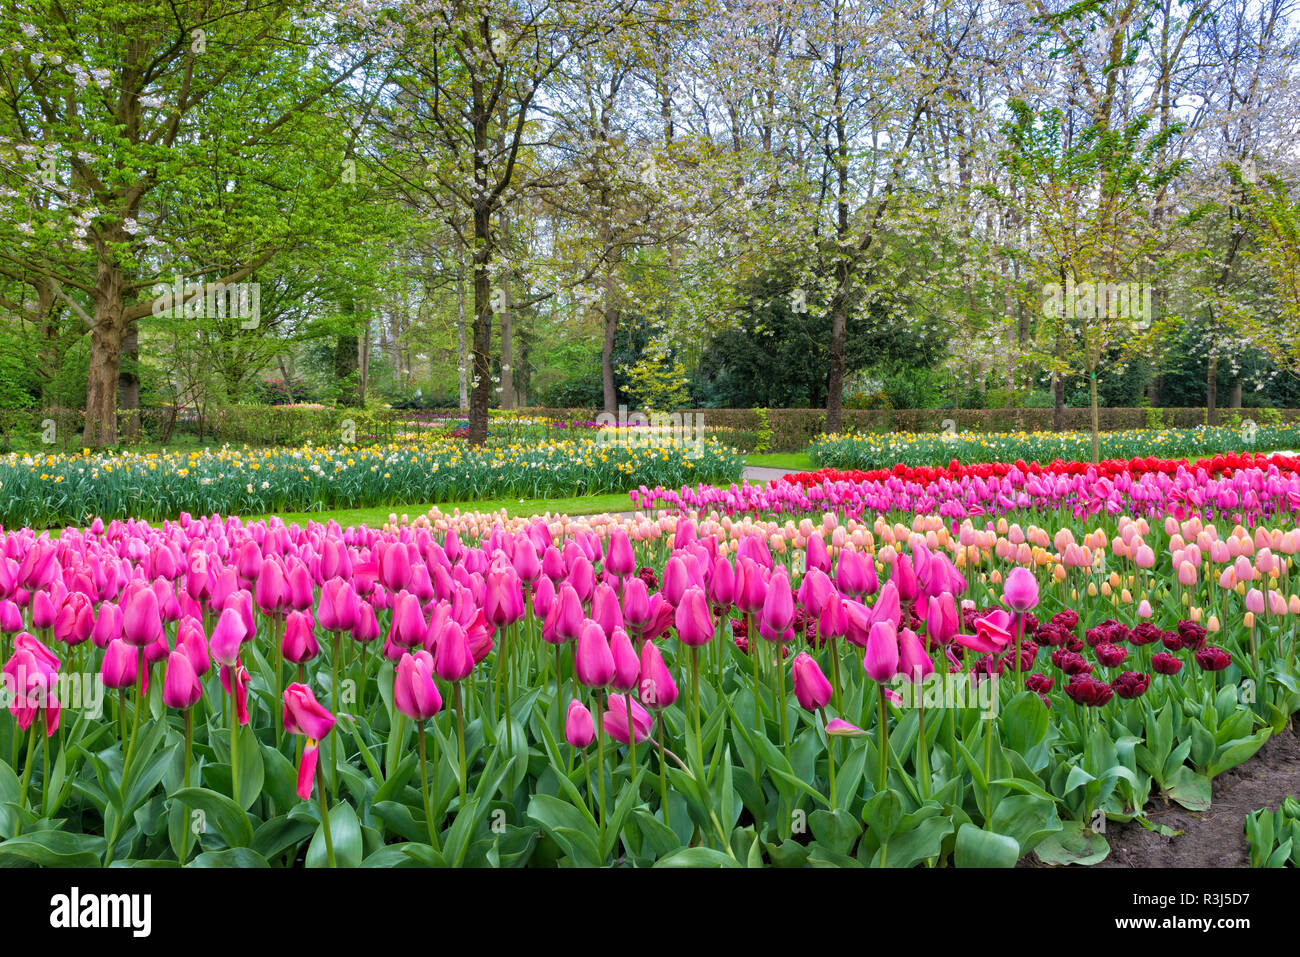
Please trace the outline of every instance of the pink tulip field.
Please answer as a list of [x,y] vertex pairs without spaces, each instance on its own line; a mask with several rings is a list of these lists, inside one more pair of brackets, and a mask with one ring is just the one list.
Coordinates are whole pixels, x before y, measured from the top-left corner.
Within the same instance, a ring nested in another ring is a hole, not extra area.
[[801,478],[757,486],[640,490],[634,517],[552,518],[431,514],[377,528],[183,515],[169,522],[100,521],[54,534],[23,528],[0,533],[0,653],[6,709],[0,713],[0,864],[297,867],[801,866],[948,867],[1099,863],[1110,852],[1105,823],[1144,820],[1154,806],[1210,807],[1212,778],[1250,758],[1300,710],[1296,641],[1300,612],[1300,475],[1272,461],[1222,470],[1185,463],[1036,474],[1012,465],[986,477]]

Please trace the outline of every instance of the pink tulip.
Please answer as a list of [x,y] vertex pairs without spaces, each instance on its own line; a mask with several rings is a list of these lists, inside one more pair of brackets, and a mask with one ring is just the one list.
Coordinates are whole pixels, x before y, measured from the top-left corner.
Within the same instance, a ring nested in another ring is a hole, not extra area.
[[656,710],[661,710],[670,706],[678,699],[678,689],[658,647],[648,640],[642,647],[640,663],[640,685],[638,691],[641,702],[647,707]]
[[588,619],[584,624],[578,637],[575,653],[575,671],[578,681],[586,687],[601,688],[608,686],[615,676],[615,661],[607,639],[599,624]]
[[434,670],[438,677],[445,681],[454,682],[462,680],[472,672],[475,662],[465,629],[457,622],[453,620],[448,622],[437,642],[434,654]]
[[692,586],[683,593],[675,613],[675,622],[679,638],[683,644],[696,647],[706,645],[714,636],[714,625],[705,594],[698,586]]
[[624,745],[629,744],[628,714],[630,699],[631,705],[634,743],[640,743],[649,737],[654,722],[648,711],[637,702],[622,694],[611,694],[608,698],[608,707],[603,717],[603,728],[613,739]]
[[615,669],[611,685],[616,691],[625,692],[637,689],[640,675],[640,661],[629,637],[623,627],[616,627],[610,640],[610,648],[614,659]]
[[289,613],[286,619],[281,646],[282,654],[285,660],[295,664],[302,664],[315,658],[321,651],[314,634],[314,622],[309,611],[295,611]]
[[947,592],[936,596],[932,596],[927,600],[926,615],[927,636],[930,641],[939,645],[945,645],[952,641],[958,630],[958,617],[953,596]]
[[806,653],[800,653],[792,663],[792,675],[795,694],[800,704],[805,710],[814,711],[825,708],[832,698],[832,687],[815,660]]
[[621,629],[624,624],[623,616],[617,595],[612,587],[604,581],[596,586],[592,606],[592,618],[599,623],[606,635],[612,637],[616,629]]
[[483,610],[486,620],[494,626],[503,626],[520,620],[525,616],[526,608],[519,577],[512,566],[502,558],[498,558],[489,570],[485,578],[485,602]]
[[794,619],[794,602],[788,577],[781,568],[773,573],[768,589],[760,618],[760,635],[770,641],[781,641]]
[[581,703],[576,700],[571,700],[567,710],[565,728],[565,739],[573,747],[582,749],[591,745],[595,740],[595,730],[593,717],[588,709]]
[[648,588],[642,579],[635,577],[630,579],[625,583],[623,591],[623,615],[626,623],[636,629],[642,628],[648,621],[650,616]]
[[416,722],[421,722],[435,716],[442,709],[442,700],[433,678],[434,670],[434,659],[427,651],[419,650],[414,653],[404,653],[396,668],[394,686],[394,707],[402,714]]
[[583,611],[581,600],[578,593],[570,582],[566,581],[558,585],[555,633],[561,643],[578,637],[586,617]]
[[135,685],[137,680],[138,652],[136,648],[127,644],[118,637],[109,642],[102,661],[100,674],[102,682],[106,688],[115,689],[129,688]]
[[899,653],[899,671],[909,681],[918,682],[934,672],[934,666],[921,641],[911,629],[905,628],[898,633]]
[[1037,606],[1039,599],[1038,583],[1034,575],[1028,568],[1017,566],[1007,575],[1003,590],[1003,601],[1012,610],[1023,613]]
[[192,663],[188,655],[182,651],[174,651],[168,656],[163,691],[163,701],[166,707],[181,710],[185,710],[191,707],[202,697],[203,689],[199,678],[195,673]]
[[891,620],[877,621],[872,625],[867,642],[864,657],[864,667],[868,676],[878,683],[883,683],[891,679],[898,673],[899,651],[896,627]]
[[243,620],[238,610],[234,608],[226,608],[222,613],[214,630],[209,645],[211,656],[224,667],[232,667],[238,662],[243,640],[247,634]]
[[608,551],[605,557],[605,568],[614,575],[624,578],[633,574],[636,568],[634,551],[626,532],[622,527],[616,527],[611,530]]
[[324,738],[334,726],[336,719],[317,699],[309,687],[300,683],[290,683],[283,692],[283,725],[287,733],[305,735],[309,740],[318,741]]
[[135,590],[126,598],[122,621],[123,639],[129,644],[140,647],[152,644],[163,636],[163,627],[156,594],[151,588],[143,587]]

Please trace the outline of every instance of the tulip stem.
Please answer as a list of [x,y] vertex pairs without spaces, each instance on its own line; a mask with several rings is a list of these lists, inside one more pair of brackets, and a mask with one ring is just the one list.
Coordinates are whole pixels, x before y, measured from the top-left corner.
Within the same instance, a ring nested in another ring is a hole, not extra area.
[[143,646],[138,649],[138,660],[136,682],[136,704],[134,712],[131,733],[123,765],[124,775],[130,765],[130,761],[139,725],[140,713],[144,706],[144,695],[143,686],[145,671],[145,651]]
[[[826,736],[828,757],[829,781],[830,803],[832,811],[837,807],[836,792],[835,737],[827,732]],[[820,712],[825,730],[827,723],[826,713],[823,707]]]
[[38,715],[32,719],[29,729],[26,757],[18,802],[19,813],[15,815],[14,837],[20,836],[22,825],[21,811],[25,810],[30,779],[34,762],[38,720]]
[[886,701],[885,687],[883,683],[878,685],[879,711],[879,733],[878,737],[879,755],[879,764],[877,780],[877,791],[884,791],[887,786],[888,758],[889,754]]
[[[585,799],[589,812],[592,808],[591,803],[591,797],[592,791],[589,761],[585,747],[582,751]],[[572,752],[570,755],[570,764],[572,764]],[[571,747],[571,752],[576,749]]]
[[[240,805],[238,742],[238,734],[239,724],[237,708],[232,701],[230,729],[231,774],[232,788],[232,797],[236,805]],[[238,691],[234,686],[238,681],[237,676],[232,678],[232,690]]]
[[336,864],[333,849],[329,817],[329,811],[326,800],[325,790],[323,786],[317,788],[319,800],[328,867],[332,869],[336,868]]
[[777,657],[773,675],[780,685],[779,703],[780,711],[780,729],[785,755],[788,761],[789,755],[789,740],[787,724],[788,717],[787,698],[784,664],[784,645],[778,641],[774,646]]
[[691,661],[693,708],[697,750],[702,760],[702,748],[699,697],[699,681],[698,646],[691,646]]
[[661,802],[665,825],[670,827],[669,807],[666,774],[664,738],[665,734],[665,723],[664,712],[659,710],[659,733],[658,740]]
[[636,782],[638,769],[637,762],[635,731],[633,722],[632,701],[632,695],[630,689],[625,695],[627,711],[627,726],[629,730],[629,752],[632,776],[631,780]]
[[929,768],[928,740],[926,735],[925,712],[924,701],[922,697],[919,712],[919,738],[918,769],[921,780],[923,800],[929,800],[931,783]]
[[[605,828],[605,798],[603,750],[604,733],[603,722],[604,714],[603,691],[597,688],[596,694],[597,718],[597,776],[599,807],[598,829],[599,837],[599,846],[603,847]],[[629,725],[629,737],[634,733]]]
[[[183,770],[183,787],[187,790],[190,786],[191,774],[190,770],[192,751],[192,729],[193,725],[192,708],[186,708],[184,712],[185,744],[185,752]],[[186,823],[183,841],[181,862],[182,866],[188,856],[191,831],[189,824],[189,807],[185,805]]]
[[992,830],[992,820],[993,802],[991,778],[991,766],[993,729],[991,721],[985,721],[984,775],[986,785],[985,830]]
[[[283,632],[279,617],[273,615],[271,619],[272,641],[272,652],[274,659],[275,701],[283,701],[283,679],[282,672],[283,658],[282,633],[277,637],[277,632]],[[272,714],[276,748],[279,748],[282,732],[283,715],[281,709],[272,706]]]
[[750,634],[750,615],[746,611],[745,616],[746,630],[747,652],[752,660],[756,724],[759,720],[759,708],[765,714],[767,710],[762,699],[757,650]]
[[440,845],[437,828],[434,819],[429,795],[424,722],[420,722],[417,726],[419,754],[421,773],[421,788],[427,826],[431,845],[435,850],[440,849]]
[[457,722],[459,769],[459,783],[460,805],[459,810],[463,811],[467,801],[467,774],[463,715],[462,708],[461,691],[459,682],[453,682],[454,700]]

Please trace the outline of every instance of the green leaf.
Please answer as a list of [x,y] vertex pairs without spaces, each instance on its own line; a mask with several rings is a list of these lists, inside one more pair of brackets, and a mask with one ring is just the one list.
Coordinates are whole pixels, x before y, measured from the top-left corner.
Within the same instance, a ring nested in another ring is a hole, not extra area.
[[[296,794],[297,782],[297,774],[293,764],[286,756],[272,746],[263,744],[260,749],[262,758],[263,778],[262,787],[278,808],[287,809],[294,807],[302,800]],[[241,773],[244,766],[241,760]]]
[[553,796],[544,794],[534,794],[530,799],[525,815],[534,821],[556,841],[567,856],[573,859],[575,866],[584,867],[600,866],[597,828],[587,817],[571,805]]
[[693,847],[681,849],[672,853],[656,862],[655,867],[670,867],[733,868],[742,866],[725,853],[706,847]]
[[46,867],[96,868],[100,866],[105,852],[105,841],[102,837],[51,830],[39,830],[0,842],[0,866],[10,866],[16,862],[28,862]]
[[285,814],[262,823],[256,830],[251,845],[252,849],[267,859],[279,858],[287,850],[300,844],[311,836],[315,829],[310,821],[289,819]]
[[1207,774],[1211,778],[1244,762],[1254,755],[1272,735],[1271,728],[1266,727],[1248,737],[1234,740],[1222,746],[1208,767]]
[[1018,843],[1020,856],[1027,854],[1042,840],[1061,829],[1061,823],[1058,817],[1055,802],[1032,795],[1014,795],[1001,799],[994,808],[991,824],[992,830],[1014,838]]
[[903,811],[901,801],[896,793],[890,790],[877,792],[866,804],[863,810],[863,819],[873,833],[873,839],[881,844],[887,843],[896,831],[903,816]]
[[246,847],[239,847],[220,851],[206,852],[197,856],[186,866],[194,868],[269,868],[269,863],[262,855]]
[[1012,698],[1004,708],[1001,722],[1006,738],[1006,746],[1025,755],[1045,739],[1049,728],[1049,715],[1047,707],[1035,692],[1025,691]]
[[1108,856],[1110,848],[1105,836],[1095,832],[1084,823],[1076,821],[1064,822],[1062,829],[1039,843],[1034,852],[1038,858],[1046,864],[1059,865],[1075,864],[1088,865],[1098,863]]
[[[330,835],[336,867],[358,867],[363,859],[363,843],[360,825],[353,807],[346,802],[341,802],[329,810]],[[305,866],[309,868],[329,867],[323,821],[318,828],[307,851]]]
[[1211,805],[1212,786],[1209,778],[1184,765],[1179,767],[1168,780],[1166,790],[1169,797],[1188,810],[1197,811],[1207,811]]
[[203,788],[190,788],[177,790],[170,797],[193,811],[197,809],[203,811],[206,817],[205,824],[213,824],[230,847],[247,847],[252,843],[253,831],[248,814],[225,795]]
[[1019,857],[1019,846],[1017,841],[1010,836],[980,829],[967,822],[958,830],[954,858],[954,866],[961,868],[975,867],[982,868],[1007,868],[1014,867]]

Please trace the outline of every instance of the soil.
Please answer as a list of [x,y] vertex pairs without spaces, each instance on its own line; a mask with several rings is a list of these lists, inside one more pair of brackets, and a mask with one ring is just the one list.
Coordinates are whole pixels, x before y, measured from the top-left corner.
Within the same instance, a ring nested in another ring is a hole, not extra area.
[[1244,818],[1248,812],[1265,807],[1275,811],[1287,795],[1300,796],[1300,738],[1294,725],[1269,740],[1250,760],[1212,779],[1212,805],[1206,812],[1190,812],[1157,796],[1148,807],[1148,821],[1183,832],[1170,838],[1133,822],[1123,824],[1109,823],[1108,837],[1112,850],[1105,860],[1094,867],[1109,868],[1184,867],[1248,867],[1248,847],[1244,832]]

